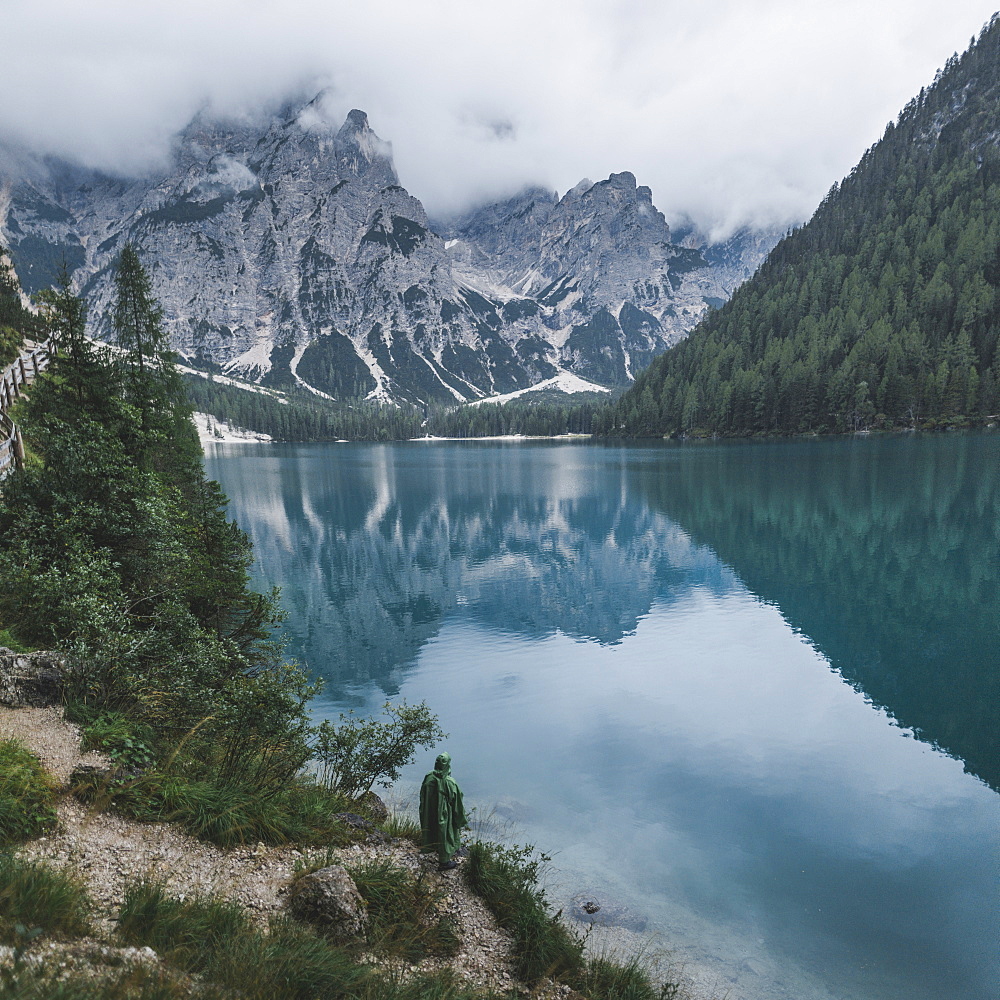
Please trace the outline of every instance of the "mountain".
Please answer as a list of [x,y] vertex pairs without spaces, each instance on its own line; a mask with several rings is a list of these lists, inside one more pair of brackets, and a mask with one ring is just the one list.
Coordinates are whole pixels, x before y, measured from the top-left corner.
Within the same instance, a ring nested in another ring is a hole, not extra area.
[[952,57],[931,86],[914,98],[842,183],[834,186],[809,223],[779,243],[766,262],[724,307],[710,315],[685,342],[658,359],[606,416],[599,430],[636,436],[687,433],[747,434],[861,430],[870,427],[959,426],[991,419],[1000,411],[1000,295],[1000,23],[995,16],[964,55]]
[[[322,396],[454,403],[514,392],[567,373],[602,386],[622,386],[729,295],[759,258],[759,239],[772,245],[775,235],[741,234],[725,259],[703,241],[676,242],[646,187],[625,171],[595,184],[585,181],[562,197],[536,188],[447,223],[430,223],[421,203],[399,184],[389,144],[377,137],[363,111],[353,110],[339,127],[327,117],[323,94],[306,104],[286,107],[264,125],[197,117],[177,138],[170,167],[154,178],[114,178],[59,162],[31,163],[0,185],[0,228],[27,291],[47,286],[64,258],[98,317],[107,316],[114,262],[126,240],[136,244],[161,302],[172,343],[194,365],[279,387],[305,387]],[[95,333],[107,336],[106,320],[99,320]]]

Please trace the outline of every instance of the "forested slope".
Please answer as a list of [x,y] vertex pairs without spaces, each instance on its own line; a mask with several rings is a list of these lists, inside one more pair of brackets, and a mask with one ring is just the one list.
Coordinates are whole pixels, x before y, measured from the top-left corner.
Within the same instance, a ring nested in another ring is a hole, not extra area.
[[998,413],[1000,302],[1000,23],[995,16],[964,54],[952,57],[931,86],[911,101],[846,179],[830,191],[809,223],[780,242],[758,273],[681,343],[653,363],[614,407],[602,413],[596,431],[634,436],[703,432],[731,435],[855,430],[870,427],[961,425]]

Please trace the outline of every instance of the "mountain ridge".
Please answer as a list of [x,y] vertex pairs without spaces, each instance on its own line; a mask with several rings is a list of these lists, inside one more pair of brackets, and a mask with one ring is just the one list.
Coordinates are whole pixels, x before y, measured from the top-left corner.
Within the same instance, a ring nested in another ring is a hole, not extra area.
[[33,291],[50,283],[59,260],[64,258],[99,316],[107,313],[114,260],[126,240],[138,246],[152,279],[174,347],[193,364],[277,386],[307,388],[319,396],[419,403],[458,403],[519,391],[565,372],[603,387],[624,386],[658,354],[681,339],[706,310],[724,301],[777,237],[769,233],[711,264],[705,257],[706,242],[676,243],[649,190],[626,170],[596,183],[582,182],[561,197],[536,187],[445,224],[430,221],[421,202],[400,185],[390,145],[373,132],[365,112],[353,109],[341,124],[329,117],[322,93],[304,104],[288,105],[263,125],[196,117],[177,137],[171,166],[152,178],[114,178],[50,160],[44,173],[6,179],[0,212],[0,230],[26,286]]

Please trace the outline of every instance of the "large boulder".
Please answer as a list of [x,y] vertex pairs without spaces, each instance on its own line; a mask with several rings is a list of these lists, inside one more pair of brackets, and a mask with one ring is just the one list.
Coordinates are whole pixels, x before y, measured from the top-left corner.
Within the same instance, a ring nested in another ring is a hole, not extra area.
[[319,927],[335,941],[348,941],[365,935],[369,920],[366,904],[352,878],[344,868],[338,865],[332,865],[300,877],[292,885],[288,894],[288,908],[294,917]]
[[16,653],[6,647],[0,647],[0,705],[16,708],[31,707],[43,707],[61,703],[65,663],[59,655],[51,652],[37,652],[25,654]]

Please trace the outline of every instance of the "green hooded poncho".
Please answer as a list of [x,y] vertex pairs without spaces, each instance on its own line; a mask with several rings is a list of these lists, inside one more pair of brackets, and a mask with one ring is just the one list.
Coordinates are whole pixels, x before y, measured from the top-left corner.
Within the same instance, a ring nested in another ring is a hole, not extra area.
[[426,848],[436,849],[442,864],[448,862],[460,847],[460,830],[467,825],[462,793],[454,779],[450,776],[451,758],[448,753],[442,753],[437,757],[434,770],[425,776],[420,790],[420,817],[423,843]]

